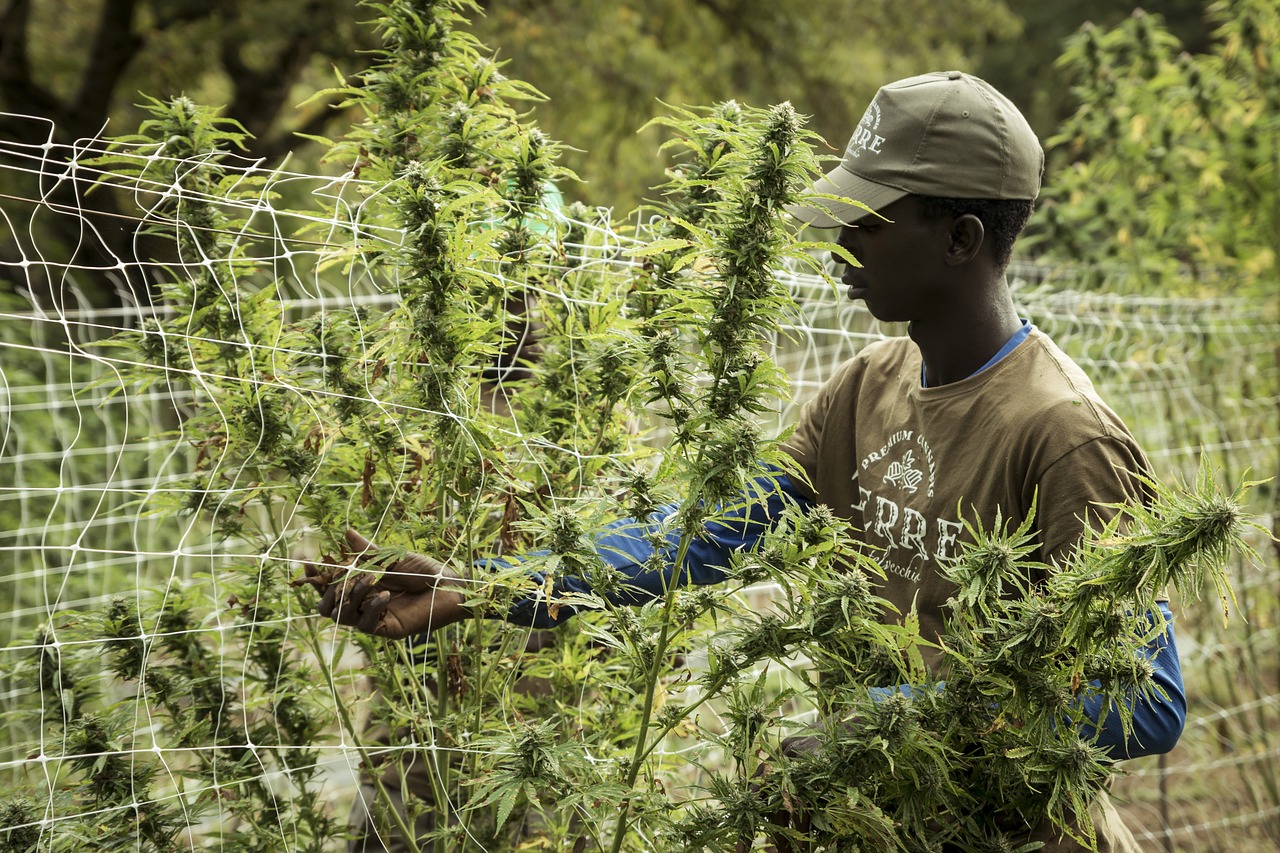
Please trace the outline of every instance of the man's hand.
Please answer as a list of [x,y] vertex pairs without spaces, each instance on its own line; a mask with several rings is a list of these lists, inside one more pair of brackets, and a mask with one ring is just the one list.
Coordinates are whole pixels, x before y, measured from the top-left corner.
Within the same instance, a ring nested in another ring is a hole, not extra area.
[[[802,804],[785,799],[785,806],[766,816],[767,821],[777,827],[794,830],[803,839],[795,843],[785,831],[775,831],[771,834],[769,850],[773,853],[797,853],[809,849],[808,841],[804,839],[810,829],[810,818]],[[817,753],[821,748],[821,739],[815,735],[790,736],[780,743],[781,754],[790,760]],[[771,767],[765,763],[756,770],[750,788],[758,793],[771,773]],[[754,847],[754,838],[740,838],[733,853],[747,853]]]
[[378,549],[353,529],[346,529],[343,560],[352,559],[353,565],[332,571],[327,567],[307,566],[305,577],[295,580],[294,585],[312,585],[322,596],[318,607],[320,614],[373,635],[397,639],[428,632],[462,620],[472,613],[465,605],[464,578],[445,564],[426,556],[412,553],[380,566],[384,574],[378,575],[355,569],[378,558]]

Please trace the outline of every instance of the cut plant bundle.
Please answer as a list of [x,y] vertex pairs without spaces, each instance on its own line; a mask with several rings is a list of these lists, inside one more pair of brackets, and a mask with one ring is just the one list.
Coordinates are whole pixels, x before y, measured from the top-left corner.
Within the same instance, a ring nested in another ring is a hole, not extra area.
[[[1192,488],[1171,488],[1152,482],[1152,505],[1128,507],[1104,529],[1093,531],[1068,565],[1054,569],[1045,582],[1030,582],[1047,567],[1031,562],[1030,522],[1017,529],[970,530],[973,540],[946,572],[957,588],[939,645],[943,660],[934,678],[925,677],[916,652],[922,642],[905,618],[905,635],[885,628],[859,574],[808,577],[796,587],[814,589],[779,620],[764,619],[757,628],[774,633],[773,651],[760,657],[779,661],[800,652],[814,661],[818,676],[814,689],[822,723],[811,732],[812,748],[800,753],[759,742],[773,771],[748,802],[723,800],[719,811],[702,811],[684,824],[694,850],[714,837],[730,841],[745,808],[770,820],[802,809],[811,821],[810,837],[832,849],[886,842],[889,849],[928,850],[946,844],[969,850],[1015,849],[1014,838],[1047,816],[1063,833],[1078,832],[1083,843],[1093,846],[1089,808],[1112,776],[1111,758],[1094,744],[1085,706],[1091,699],[1126,726],[1135,695],[1167,699],[1153,678],[1152,664],[1139,650],[1164,631],[1156,600],[1173,587],[1188,600],[1209,585],[1225,598],[1231,593],[1224,574],[1231,555],[1252,553],[1244,535],[1257,528],[1240,514],[1245,485],[1230,494],[1218,490],[1205,470]],[[908,685],[889,693],[868,690],[887,683]]]

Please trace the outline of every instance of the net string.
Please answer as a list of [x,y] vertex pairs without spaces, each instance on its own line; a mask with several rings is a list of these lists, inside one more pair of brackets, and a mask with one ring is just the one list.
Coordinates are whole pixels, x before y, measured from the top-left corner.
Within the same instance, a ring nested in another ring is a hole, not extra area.
[[[271,277],[292,279],[306,295],[284,302],[286,316],[305,316],[337,307],[391,310],[400,302],[392,280],[353,263],[340,290],[320,269],[335,250],[366,242],[396,247],[400,234],[363,216],[376,196],[351,199],[370,185],[348,175],[320,176],[266,169],[260,161],[229,157],[219,165],[247,187],[252,179],[263,182],[250,198],[236,199],[197,194],[147,175],[198,166],[151,154],[137,158],[143,176],[128,186],[140,215],[102,213],[85,204],[82,188],[106,180],[110,172],[89,162],[108,152],[102,139],[89,139],[70,146],[0,145],[0,172],[36,180],[37,191],[28,195],[4,194],[1,207],[18,259],[0,258],[0,265],[28,283],[26,308],[0,310],[0,398],[5,414],[0,447],[0,506],[18,501],[24,522],[0,537],[0,555],[35,556],[36,568],[15,571],[11,582],[52,581],[42,602],[13,609],[10,622],[103,604],[120,590],[66,596],[67,577],[88,578],[112,565],[134,565],[138,587],[180,579],[195,566],[213,567],[228,559],[281,560],[280,556],[187,544],[198,522],[191,519],[176,548],[113,548],[92,544],[98,533],[129,526],[139,544],[147,542],[145,519],[120,507],[129,500],[187,494],[183,474],[159,465],[153,474],[121,474],[137,457],[151,462],[167,444],[138,437],[171,407],[211,396],[158,383],[152,390],[106,396],[112,377],[139,366],[194,383],[231,378],[204,370],[107,355],[89,345],[119,332],[143,329],[143,320],[172,318],[172,308],[138,299],[127,282],[150,282],[175,271],[213,268],[215,260],[202,257],[167,263],[115,256],[115,263],[87,263],[79,250],[67,261],[43,245],[36,222],[40,210],[79,221],[83,240],[109,247],[94,223],[99,215],[134,224],[192,227],[158,212],[163,203],[182,199],[217,205],[245,221],[240,230],[208,229],[262,252],[247,259],[271,266]],[[1215,377],[1194,370],[1212,336],[1215,357],[1246,375],[1264,369],[1267,346],[1280,337],[1280,324],[1247,299],[1202,300],[1072,291],[1059,271],[1020,262],[1010,270],[1018,298],[1034,321],[1068,346],[1084,368],[1116,383],[1109,394],[1133,409],[1156,404],[1201,418],[1211,429],[1157,432],[1143,439],[1159,462],[1185,471],[1202,453],[1274,460],[1280,443],[1267,418],[1280,401],[1274,396],[1239,397],[1227,408],[1214,408]],[[803,400],[840,361],[867,343],[896,332],[873,321],[860,306],[842,301],[821,278],[785,270],[779,273],[800,303],[799,316],[780,331],[777,353],[792,376],[795,401]],[[594,221],[573,223],[594,239],[563,246],[591,271],[623,277],[638,264],[626,254],[640,237],[621,234]],[[1274,760],[1274,746],[1256,756],[1213,758],[1163,770],[1141,767],[1133,775],[1146,778]],[[76,279],[99,272],[113,277],[126,305],[94,308]],[[236,346],[255,357],[291,353],[279,347],[169,332],[179,346]],[[41,411],[54,417],[55,448],[27,451],[37,436],[23,434],[20,419]],[[1276,707],[1274,694],[1189,721],[1195,729]],[[279,377],[269,382],[247,381],[301,395],[384,404],[373,395],[346,395],[326,389],[304,388]],[[332,214],[323,216],[275,207],[269,193],[325,199]],[[1275,809],[1174,828],[1179,835],[1266,821]],[[517,416],[502,434],[511,441],[583,457],[573,446],[554,446],[522,430]],[[61,284],[53,305],[35,301],[31,277],[41,271]],[[23,471],[57,461],[57,484],[28,483]],[[215,624],[188,632],[226,634],[244,627],[219,615]],[[346,742],[312,747],[356,761],[358,748]],[[43,375],[2,367],[32,355],[43,365]],[[1226,641],[1197,646],[1194,656],[1208,660],[1232,646]],[[45,647],[20,641],[0,653],[12,657]],[[1246,590],[1273,585],[1274,572],[1246,580]],[[794,416],[794,401],[784,401],[775,417],[780,425]],[[287,626],[314,616],[298,614],[258,623]],[[56,189],[71,186],[76,205],[53,200]],[[540,297],[566,298],[551,287],[533,287]],[[303,224],[324,239],[299,238],[296,233]],[[0,762],[0,769],[26,767],[25,758]],[[95,441],[87,427],[101,428],[112,440]],[[238,298],[234,282],[221,282],[228,299]],[[244,485],[225,490],[231,496],[262,487]],[[402,748],[444,749],[431,741]],[[129,749],[123,755],[155,754],[153,749]],[[94,373],[97,384],[92,386],[76,373]],[[157,635],[144,633],[131,639],[154,641]],[[697,750],[676,745],[669,755]],[[418,412],[460,418],[458,412]],[[330,484],[355,490],[359,483]],[[76,647],[54,640],[54,649]],[[261,765],[264,774],[285,772]]]

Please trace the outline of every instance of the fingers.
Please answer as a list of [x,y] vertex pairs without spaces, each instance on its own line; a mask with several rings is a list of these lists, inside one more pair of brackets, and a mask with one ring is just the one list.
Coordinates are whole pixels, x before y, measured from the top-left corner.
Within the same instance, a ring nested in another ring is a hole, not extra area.
[[396,639],[408,636],[410,632],[402,627],[398,618],[388,612],[394,596],[392,592],[381,588],[376,576],[368,573],[361,573],[352,576],[343,582],[332,584],[325,590],[317,609],[320,614],[342,625],[352,626],[365,633]]
[[394,640],[404,639],[414,634],[425,634],[431,630],[429,606],[424,614],[420,608],[408,607],[402,593],[385,590],[379,590],[364,599],[361,613],[355,627],[362,632]]
[[821,740],[816,736],[806,735],[786,737],[781,743],[780,748],[783,755],[789,758],[794,758],[817,752],[821,747]]
[[[381,561],[384,572],[382,583],[386,588],[415,593],[427,591],[437,583],[440,578],[455,575],[443,564],[425,555],[406,553],[393,560],[388,559]],[[357,565],[372,561],[383,555],[380,549],[353,528],[347,528],[344,533],[346,558],[353,559]]]
[[354,529],[348,527],[344,532],[345,545],[341,561],[328,556],[320,559],[320,564],[305,563],[303,577],[295,577],[290,580],[291,587],[310,586],[323,595],[343,578],[347,571],[347,567],[336,564],[355,558],[355,563],[361,562],[378,554],[378,549],[370,542]]
[[344,532],[344,537],[347,547],[348,553],[355,555],[358,559],[366,556],[370,557],[376,554],[378,550],[373,544],[353,528],[348,527]]
[[346,584],[335,584],[329,586],[324,590],[320,601],[317,608],[321,615],[328,617],[332,617],[339,603],[339,596]]
[[323,594],[330,585],[335,583],[343,577],[348,569],[344,566],[335,565],[335,560],[331,557],[325,556],[317,563],[304,563],[304,576],[292,578],[289,582],[291,587],[311,586],[318,594]]
[[309,586],[313,587],[316,591],[322,593],[329,582],[328,576],[324,574],[312,563],[306,563],[304,566],[304,575],[301,577],[294,577],[289,582],[291,587]]
[[437,587],[442,580],[457,579],[458,575],[443,564],[424,555],[409,553],[391,565],[387,566],[382,581],[385,587],[409,593],[419,594],[428,592]]
[[366,599],[375,586],[375,577],[367,573],[359,573],[353,577],[349,577],[342,582],[329,585],[325,591],[318,606],[319,613],[343,625],[356,625],[361,618]]
[[[320,593],[319,614],[343,625],[352,626],[363,632],[392,639],[398,639],[459,621],[468,614],[463,593],[455,589],[440,586],[442,581],[464,581],[463,577],[445,564],[424,555],[412,553],[382,552],[353,528],[344,530],[343,561],[350,562],[350,567],[340,566],[330,575],[325,567],[307,566],[304,577],[293,581],[295,586],[310,585]],[[356,570],[359,565],[371,563],[379,569],[376,573]]]
[[385,635],[382,624],[391,600],[391,593],[385,590],[381,590],[364,600],[363,609],[356,624],[357,629],[365,633]]

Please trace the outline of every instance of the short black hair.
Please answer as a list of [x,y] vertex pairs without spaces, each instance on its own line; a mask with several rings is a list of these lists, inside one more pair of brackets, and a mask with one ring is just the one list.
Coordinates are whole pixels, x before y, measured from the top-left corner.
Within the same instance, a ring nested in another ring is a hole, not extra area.
[[990,241],[997,265],[1002,270],[1008,266],[1016,239],[1025,227],[1034,209],[1034,200],[968,199],[925,196],[916,196],[921,204],[922,215],[929,220],[937,220],[946,216],[957,217],[966,214],[973,214],[979,218]]

